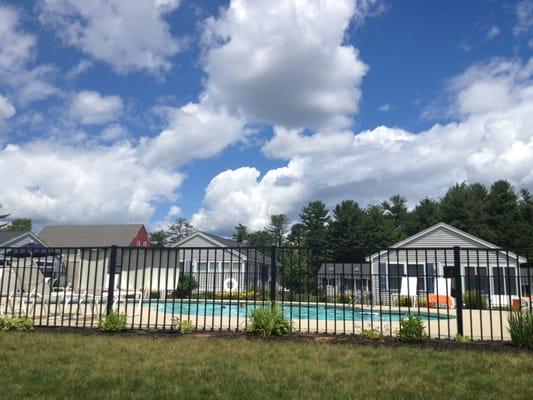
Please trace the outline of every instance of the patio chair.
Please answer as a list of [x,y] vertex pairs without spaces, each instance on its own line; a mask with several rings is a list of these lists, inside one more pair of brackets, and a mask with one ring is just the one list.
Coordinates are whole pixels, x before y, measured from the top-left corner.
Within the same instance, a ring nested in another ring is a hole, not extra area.
[[399,294],[397,293],[393,294],[391,297],[393,304],[400,305],[400,298],[409,298],[411,306],[416,306],[418,303],[418,294],[417,290],[418,278],[416,277],[402,277],[401,285]]
[[451,278],[435,277],[435,289],[433,293],[428,294],[428,306],[431,308],[454,308],[456,304],[454,299],[451,295],[451,291],[452,287]]
[[[140,311],[142,306],[143,296],[143,292],[138,289],[129,287],[129,285],[123,285],[120,278],[120,274],[116,274],[114,279],[115,285],[113,292],[113,303],[112,308],[118,311],[121,303],[125,303],[129,300],[133,299],[134,303],[128,308],[133,311]],[[105,290],[104,288],[103,295],[107,297],[108,290],[109,284],[109,274],[106,280]],[[136,312],[135,314],[128,314],[131,315],[140,315]]]

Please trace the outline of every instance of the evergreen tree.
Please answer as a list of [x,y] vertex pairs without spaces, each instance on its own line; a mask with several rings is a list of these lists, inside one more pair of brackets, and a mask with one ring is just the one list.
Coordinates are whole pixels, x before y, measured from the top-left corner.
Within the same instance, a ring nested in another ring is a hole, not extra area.
[[279,214],[277,215],[271,215],[271,219],[270,224],[267,229],[271,236],[274,244],[280,247],[283,246],[287,232],[289,223],[287,215],[283,214]]
[[388,215],[392,220],[396,229],[402,233],[402,235],[406,235],[408,231],[409,220],[409,215],[407,207],[407,200],[403,197],[398,194],[393,196],[389,198],[390,204],[387,200],[382,203],[382,207],[385,212],[385,215]]
[[487,215],[487,222],[490,229],[490,235],[486,239],[499,245],[505,247],[511,246],[518,242],[520,233],[517,229],[520,223],[521,217],[518,202],[518,197],[509,182],[501,180],[492,184],[487,197],[486,209]]
[[303,207],[301,213],[299,214],[304,228],[304,243],[315,253],[329,244],[328,226],[330,221],[329,213],[324,203],[320,201],[313,201],[308,203],[308,205]]
[[167,231],[160,229],[162,230],[158,230],[151,232],[149,238],[151,243],[153,247],[165,247],[169,245],[169,234]]
[[248,240],[247,244],[251,247],[268,247],[274,245],[273,239],[270,233],[266,230],[258,230],[248,234]]
[[248,234],[247,227],[240,223],[238,225],[234,227],[234,231],[232,237],[232,239],[236,241],[240,244],[247,242],[248,238]]
[[288,240],[291,246],[302,247],[304,244],[305,226],[301,223],[296,223],[291,226],[290,232],[288,236]]
[[184,218],[177,218],[174,223],[170,225],[167,231],[168,235],[169,244],[176,244],[184,238],[188,236],[197,231],[190,222],[190,221]]
[[443,221],[455,227],[482,238],[487,238],[492,236],[487,221],[487,199],[488,193],[485,187],[479,183],[469,184],[463,183],[452,186],[441,200],[440,204],[440,208]]
[[27,218],[15,218],[17,219],[13,219],[11,223],[3,228],[2,227],[3,230],[12,231],[31,231],[32,229],[32,220]]
[[433,225],[441,221],[440,206],[438,201],[426,197],[419,202],[409,216],[408,230],[408,234],[412,235]]

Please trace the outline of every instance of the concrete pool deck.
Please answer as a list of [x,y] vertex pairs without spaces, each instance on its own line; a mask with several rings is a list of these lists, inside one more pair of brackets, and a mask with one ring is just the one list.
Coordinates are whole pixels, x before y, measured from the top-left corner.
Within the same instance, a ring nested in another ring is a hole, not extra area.
[[[200,312],[188,315],[186,312],[178,313],[180,301],[176,300],[175,312],[166,312],[157,309],[158,302],[144,303],[141,307],[123,303],[119,305],[119,312],[127,315],[128,327],[136,329],[171,329],[176,323],[176,319],[190,320],[197,330],[219,330],[242,331],[247,329],[250,324],[249,318],[216,314],[204,315]],[[44,307],[38,303],[27,316],[33,320],[36,326],[62,327],[81,327],[96,328],[100,317],[105,315],[105,304],[97,304],[93,311],[90,304],[71,305],[49,304]],[[421,307],[394,307],[374,305],[350,305],[345,307],[346,314],[359,311],[377,313],[420,313],[429,338],[454,339],[457,332],[456,310],[432,309]],[[381,321],[379,317],[372,320],[343,320],[341,308],[338,320],[325,320],[292,318],[294,331],[305,333],[359,334],[364,330],[376,329],[386,335],[396,336],[399,327],[399,321],[389,320],[386,315]],[[463,334],[476,340],[510,340],[508,325],[509,310],[463,310]],[[311,309],[325,305],[324,303],[308,303]],[[15,316],[26,316],[26,313],[15,310]],[[428,319],[429,314],[439,316],[443,319]],[[0,311],[5,312],[5,304],[0,304]],[[299,306],[299,302],[292,302],[293,306]],[[158,305],[164,305],[165,301],[160,301]],[[302,302],[300,306],[305,307],[307,303]],[[183,301],[184,306],[188,303],[188,299]],[[334,307],[329,302],[327,307]],[[265,301],[264,306],[271,303]],[[343,307],[338,303],[336,307]],[[285,301],[284,305],[291,304]],[[208,304],[214,301],[208,300]],[[255,303],[248,301],[250,305]]]

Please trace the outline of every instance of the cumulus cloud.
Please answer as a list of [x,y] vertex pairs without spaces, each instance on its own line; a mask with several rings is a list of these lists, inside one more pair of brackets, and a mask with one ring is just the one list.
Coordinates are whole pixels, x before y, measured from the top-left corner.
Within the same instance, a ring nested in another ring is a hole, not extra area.
[[516,3],[515,13],[517,20],[516,24],[513,29],[513,33],[515,36],[526,35],[528,36],[532,34],[533,30],[533,0],[522,0]]
[[73,118],[83,124],[101,124],[110,122],[116,120],[123,111],[123,104],[122,99],[118,96],[105,96],[95,91],[85,90],[74,95],[71,104],[70,113]]
[[148,222],[154,211],[154,203],[161,199],[174,200],[178,189],[183,179],[182,174],[159,168],[147,168],[142,162],[137,149],[126,143],[109,146],[71,146],[48,140],[18,145],[9,145],[0,150],[0,186],[4,188],[2,195],[2,203],[14,216],[31,217],[37,225],[49,223],[77,223],[141,222]]
[[48,65],[30,66],[35,54],[36,40],[35,36],[24,32],[20,26],[20,18],[16,10],[10,7],[0,4],[0,85],[4,85],[14,92],[14,101],[19,104],[27,104],[31,102],[41,100],[57,93],[57,89],[51,82],[55,73],[55,67]]
[[494,39],[497,36],[501,33],[501,31],[499,27],[495,25],[494,25],[492,26],[491,26],[487,33],[487,39],[490,40]]
[[232,112],[244,115],[249,121],[270,123],[291,128],[350,127],[352,117],[357,111],[361,94],[360,83],[368,68],[360,59],[358,52],[353,46],[343,44],[345,31],[356,14],[355,0],[341,0],[330,2],[311,0],[290,1],[280,0],[257,1],[243,0],[233,0],[227,9],[222,11],[219,17],[208,18],[204,24],[203,41],[206,48],[204,58],[204,68],[208,75],[206,91],[210,99],[217,104],[223,104]]
[[169,25],[165,20],[165,16],[179,7],[179,0],[94,0],[90,1],[80,0],[39,0],[40,20],[45,26],[51,27],[62,40],[68,45],[76,47],[93,58],[110,64],[116,72],[123,73],[134,70],[142,70],[154,73],[161,73],[171,68],[171,57],[181,50],[180,40],[172,36]]
[[5,122],[8,119],[15,115],[16,111],[14,106],[11,104],[7,98],[1,95],[0,96],[0,130],[2,129]]
[[[443,125],[437,124],[425,131],[413,132],[382,126],[358,133],[348,132],[329,133],[319,132],[309,135],[297,130],[276,129],[274,137],[262,148],[266,155],[289,160],[286,167],[268,171],[262,178],[256,169],[229,170],[217,175],[207,187],[203,207],[192,217],[199,227],[228,232],[239,221],[257,228],[264,224],[270,213],[284,212],[294,216],[299,207],[309,200],[321,199],[331,205],[346,198],[355,198],[363,204],[380,201],[394,193],[402,193],[413,203],[426,195],[439,196],[453,183],[464,180],[489,183],[497,179],[508,179],[518,187],[533,187],[533,59],[524,65],[515,60],[496,60],[472,67],[450,81],[453,92],[453,107],[460,117],[457,121]],[[272,184],[272,177],[281,174],[286,178],[283,185]]]
[[167,107],[162,110],[167,120],[166,127],[156,138],[142,138],[141,147],[146,162],[151,165],[182,165],[193,159],[201,159],[213,156],[232,143],[242,139],[245,133],[243,121],[221,110],[215,110],[203,103],[190,103],[178,108]]

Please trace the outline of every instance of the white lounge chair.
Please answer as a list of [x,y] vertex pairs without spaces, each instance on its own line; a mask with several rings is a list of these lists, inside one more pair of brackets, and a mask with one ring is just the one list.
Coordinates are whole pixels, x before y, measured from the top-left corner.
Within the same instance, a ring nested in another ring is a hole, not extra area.
[[418,303],[417,285],[418,281],[418,277],[402,277],[400,293],[393,294],[391,299],[394,304],[398,305],[401,298],[409,298],[411,302],[411,306],[416,306]]

